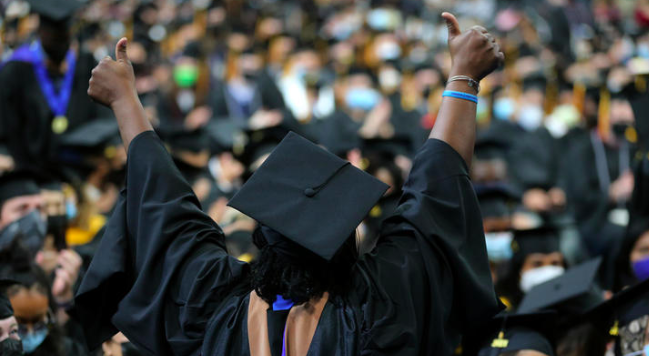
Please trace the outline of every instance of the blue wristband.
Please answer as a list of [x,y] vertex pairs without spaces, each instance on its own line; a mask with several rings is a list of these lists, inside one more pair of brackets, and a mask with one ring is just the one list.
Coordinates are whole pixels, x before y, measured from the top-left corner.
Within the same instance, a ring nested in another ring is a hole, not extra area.
[[454,98],[461,99],[473,102],[477,104],[478,102],[478,97],[475,95],[470,94],[462,92],[448,90],[444,90],[442,97],[452,97]]

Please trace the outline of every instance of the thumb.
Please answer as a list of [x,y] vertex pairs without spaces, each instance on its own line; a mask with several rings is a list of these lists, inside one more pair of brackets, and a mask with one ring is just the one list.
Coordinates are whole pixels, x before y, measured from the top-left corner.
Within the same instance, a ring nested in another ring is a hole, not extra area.
[[128,41],[126,37],[124,37],[120,39],[116,45],[115,54],[116,52],[116,60],[119,61],[128,61],[127,49],[127,45]]
[[446,12],[444,12],[441,16],[443,17],[446,22],[448,31],[448,39],[451,40],[457,36],[461,35],[460,27],[458,21],[454,15],[450,13]]

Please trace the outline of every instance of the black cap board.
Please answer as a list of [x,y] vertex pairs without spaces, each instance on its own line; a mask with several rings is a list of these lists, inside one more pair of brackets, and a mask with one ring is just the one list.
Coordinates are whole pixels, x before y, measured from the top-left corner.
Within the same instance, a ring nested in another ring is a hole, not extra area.
[[601,258],[596,258],[570,269],[562,275],[558,277],[534,287],[528,292],[518,308],[518,312],[523,313],[527,313],[540,310],[567,310],[574,311],[576,307],[570,304],[572,302],[584,297],[588,300],[579,300],[579,306],[583,311],[587,310],[589,305],[595,305],[599,300],[593,300],[591,293],[593,291],[595,279],[601,263]]
[[228,205],[238,210],[285,237],[328,261],[332,258],[388,188],[384,183],[323,149],[297,134],[290,132],[240,190],[230,201]]
[[13,316],[13,310],[9,299],[6,293],[6,288],[18,282],[12,280],[6,279],[0,279],[0,320],[3,320]]
[[14,171],[0,176],[0,208],[8,200],[15,197],[40,194],[40,190],[32,174],[22,171]]
[[512,205],[519,201],[519,196],[513,188],[506,184],[482,184],[476,183],[474,186],[483,218],[494,217],[506,217],[512,214]]
[[487,343],[482,345],[483,346],[478,353],[478,356],[488,356],[513,353],[520,351],[527,350],[535,351],[548,356],[554,356],[554,335],[557,318],[556,312],[550,311],[544,312],[508,314],[510,313],[502,313],[493,318],[489,328]]
[[525,256],[532,253],[540,253],[547,254],[560,251],[560,243],[559,234],[557,229],[549,226],[542,226],[537,228],[525,230],[518,230],[514,231],[514,239],[512,243],[512,248],[514,252]]
[[73,16],[75,12],[83,5],[83,2],[76,0],[29,0],[31,11],[49,19],[58,22],[67,20]]

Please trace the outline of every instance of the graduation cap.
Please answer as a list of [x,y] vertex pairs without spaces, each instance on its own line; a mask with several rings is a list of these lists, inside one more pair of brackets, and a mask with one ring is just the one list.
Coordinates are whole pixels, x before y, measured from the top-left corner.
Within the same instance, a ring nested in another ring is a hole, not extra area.
[[504,137],[497,137],[497,133],[491,131],[494,130],[487,130],[479,135],[479,136],[476,140],[474,149],[475,157],[479,160],[483,160],[504,159],[507,154],[510,145],[505,139]]
[[531,229],[514,231],[514,239],[512,247],[515,253],[525,256],[534,253],[550,254],[551,253],[560,251],[560,240],[558,230],[551,226],[543,226]]
[[39,186],[31,173],[24,171],[13,171],[0,176],[0,210],[5,202],[10,199],[21,196],[33,195],[40,194]]
[[210,145],[209,138],[205,130],[200,128],[195,130],[188,131],[181,127],[181,128],[170,129],[166,130],[161,128],[160,133],[166,143],[167,143],[173,152],[186,151],[196,153],[209,149]]
[[520,195],[509,185],[500,183],[494,184],[475,184],[474,186],[483,218],[488,217],[505,217],[511,215],[511,210],[512,203],[516,202],[520,199]]
[[59,142],[60,146],[59,158],[62,163],[78,170],[81,175],[88,173],[95,168],[96,162],[92,161],[92,158],[101,157],[111,159],[117,154],[116,150],[122,143],[117,122],[112,118],[105,118],[93,120],[79,127],[60,136]]
[[76,0],[29,0],[32,12],[39,14],[39,15],[55,22],[62,22],[70,19],[79,8],[83,6],[83,2]]
[[514,353],[525,350],[536,351],[549,356],[554,356],[554,335],[557,316],[556,312],[550,311],[548,312],[526,313],[509,314],[507,313],[502,313],[494,317],[489,327],[487,346],[480,349],[477,356],[486,356],[497,355],[505,353]]
[[393,157],[400,155],[410,157],[413,155],[412,144],[409,137],[402,137],[396,136],[389,139],[371,138],[363,140],[361,148],[364,154],[373,153]]
[[621,331],[624,333],[624,329],[628,327],[631,323],[641,317],[649,314],[649,279],[638,284],[625,289],[617,293],[611,298],[596,306],[587,312],[587,317],[599,327],[608,329],[610,336],[619,336]]
[[541,310],[555,310],[566,315],[579,315],[585,312],[601,301],[601,296],[596,289],[594,284],[597,273],[601,264],[601,258],[597,258],[570,269],[562,275],[558,277],[534,287],[526,294],[519,307],[517,312],[524,313]]
[[289,240],[328,261],[332,258],[388,188],[384,183],[291,131],[235,196],[229,201],[228,205],[240,211]]

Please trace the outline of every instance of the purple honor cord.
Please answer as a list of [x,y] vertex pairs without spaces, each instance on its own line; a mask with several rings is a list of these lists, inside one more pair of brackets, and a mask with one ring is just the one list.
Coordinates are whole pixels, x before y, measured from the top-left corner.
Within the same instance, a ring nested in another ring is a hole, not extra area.
[[33,56],[31,61],[33,65],[37,80],[46,99],[50,108],[55,116],[65,116],[71,95],[72,88],[77,58],[73,50],[69,50],[66,56],[66,62],[68,67],[64,77],[60,89],[57,93],[54,85],[46,69],[44,55],[40,41],[36,41],[30,48]]
[[[276,301],[274,302],[272,307],[274,311],[281,310],[287,310],[291,309],[294,304],[290,299],[284,299],[281,295],[277,295],[276,297]],[[286,356],[286,335],[287,329],[285,324],[285,326],[283,335],[282,350],[282,356]]]

